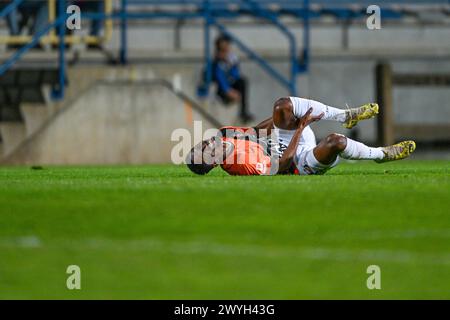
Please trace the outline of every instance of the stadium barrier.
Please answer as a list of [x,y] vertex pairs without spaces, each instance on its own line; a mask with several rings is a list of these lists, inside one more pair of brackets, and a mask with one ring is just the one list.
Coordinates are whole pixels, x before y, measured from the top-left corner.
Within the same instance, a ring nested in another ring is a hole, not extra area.
[[414,138],[427,140],[450,141],[450,124],[396,124],[394,118],[393,89],[396,87],[410,87],[437,86],[441,87],[450,86],[450,74],[424,74],[414,73],[410,74],[404,73],[394,73],[390,64],[386,63],[379,63],[376,67],[375,76],[376,74],[376,94],[378,103],[382,106],[378,117],[377,130],[377,134],[378,142],[382,145],[390,145],[394,143],[397,136]]
[[[162,1],[143,0],[139,1],[127,0],[121,0],[119,10],[113,10],[111,0],[105,0],[105,13],[83,13],[83,19],[92,20],[107,20],[104,39],[86,36],[81,37],[76,35],[70,36],[65,35],[65,23],[68,15],[65,11],[65,0],[49,0],[49,24],[32,36],[6,37],[2,40],[7,43],[21,43],[26,45],[17,51],[11,58],[6,60],[0,67],[0,77],[22,57],[24,53],[39,43],[46,43],[59,44],[60,86],[53,96],[56,99],[61,99],[64,95],[65,62],[64,47],[61,43],[75,43],[80,42],[95,43],[110,38],[113,18],[120,21],[120,42],[119,59],[122,64],[127,64],[127,35],[128,19],[202,19],[204,23],[204,29],[206,84],[207,88],[212,83],[212,75],[211,28],[215,27],[231,36],[243,51],[273,78],[287,88],[291,94],[296,95],[296,76],[300,73],[307,72],[309,43],[309,0],[298,1],[292,12],[296,13],[296,17],[302,20],[305,26],[304,46],[301,59],[298,58],[296,39],[292,33],[267,6],[266,2],[264,7],[257,2],[249,0],[215,1],[211,0],[193,1],[188,3],[184,1]],[[280,30],[282,34],[286,36],[289,43],[291,69],[289,77],[283,75],[267,61],[235,36],[220,22],[218,18],[225,18],[230,19],[239,17],[243,14],[266,20]],[[169,6],[166,10],[135,11],[129,10],[129,4],[136,6],[149,5],[153,4]],[[16,0],[0,12],[0,18],[4,17],[20,4],[22,0]],[[231,4],[238,5],[238,10],[234,7],[230,7]],[[196,10],[187,10],[193,6]],[[300,13],[298,6],[303,7]],[[58,3],[58,10],[54,9]],[[240,6],[244,10],[239,10]],[[58,29],[57,33],[54,29]]]
[[[79,89],[77,95],[62,105],[32,133],[28,135],[18,144],[11,146],[10,139],[13,132],[5,140],[3,157],[0,157],[0,165],[43,163],[41,164],[100,164],[141,163],[164,163],[171,162],[171,152],[174,145],[181,141],[171,140],[174,130],[183,128],[191,132],[195,141],[199,142],[199,138],[195,133],[195,121],[200,122],[205,130],[221,127],[224,125],[188,96],[176,88],[174,84],[162,78],[145,78],[150,68],[144,68],[143,73],[135,77],[133,69],[115,66],[108,70],[98,68],[97,80],[90,85],[75,84]],[[71,73],[74,81],[84,72],[91,67],[83,67]],[[83,150],[79,151],[79,144],[83,143]],[[191,141],[183,141],[185,145]],[[167,108],[160,108],[165,104]]]
[[[63,43],[74,43],[83,42],[95,44],[107,40],[111,35],[113,24],[112,20],[118,20],[120,27],[120,40],[119,59],[122,64],[127,64],[127,36],[128,20],[135,19],[172,19],[176,20],[201,19],[204,23],[204,56],[206,76],[204,88],[208,88],[212,81],[212,63],[210,31],[211,27],[216,27],[220,31],[232,36],[221,19],[233,19],[246,15],[267,21],[279,29],[289,42],[289,59],[291,66],[288,76],[283,75],[267,61],[244,43],[235,37],[233,39],[243,51],[276,81],[280,83],[293,95],[297,95],[297,75],[308,71],[310,44],[310,34],[309,21],[314,18],[319,18],[325,15],[330,15],[341,21],[348,21],[354,19],[360,19],[366,16],[366,8],[371,2],[367,0],[354,1],[344,0],[327,1],[323,0],[217,0],[193,0],[189,1],[181,0],[120,0],[120,6],[117,10],[113,9],[112,0],[105,0],[105,13],[83,13],[83,20],[105,20],[105,34],[103,38],[65,34],[65,21],[68,16],[65,6],[65,0],[48,0],[50,20],[47,26],[32,36],[2,38],[8,43],[20,42],[26,45],[0,66],[0,76],[21,58],[23,54],[38,43],[47,42],[54,44],[59,44],[60,83],[59,90],[55,91],[53,98],[61,99],[64,95],[65,60]],[[379,0],[377,4],[382,7],[381,14],[383,18],[397,19],[409,14],[410,10],[405,10],[406,5],[428,8],[447,9],[450,0]],[[297,52],[296,38],[290,29],[282,23],[281,17],[287,15],[294,17],[303,23],[303,47],[301,51]],[[15,0],[0,13],[0,18],[4,17],[20,4],[23,0]],[[129,10],[130,5],[140,10]]]

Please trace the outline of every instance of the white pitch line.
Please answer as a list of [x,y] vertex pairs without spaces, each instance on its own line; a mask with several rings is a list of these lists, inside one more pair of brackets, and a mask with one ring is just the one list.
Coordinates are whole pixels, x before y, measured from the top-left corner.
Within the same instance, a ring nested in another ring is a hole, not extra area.
[[75,239],[58,239],[53,242],[44,242],[35,237],[23,237],[19,238],[0,238],[0,247],[17,248],[36,248],[63,249],[67,248],[83,250],[98,250],[138,252],[160,252],[185,255],[202,254],[225,256],[254,257],[267,258],[296,258],[308,260],[318,260],[352,262],[357,261],[375,263],[385,262],[405,264],[438,265],[450,265],[450,253],[432,254],[401,250],[367,249],[334,248],[326,247],[302,247],[296,248],[290,247],[254,245],[241,245],[214,243],[207,240],[203,242],[197,241],[186,242],[176,241],[163,241],[156,239],[126,240],[101,238]]
[[0,241],[0,246],[5,247],[29,248],[38,248],[42,246],[41,240],[37,237],[33,235],[29,236],[28,236],[9,238],[1,238]]
[[425,229],[413,229],[407,230],[373,230],[357,232],[334,232],[321,234],[320,237],[322,239],[344,239],[367,240],[394,239],[406,239],[429,238],[435,238],[450,239],[450,229],[435,230]]

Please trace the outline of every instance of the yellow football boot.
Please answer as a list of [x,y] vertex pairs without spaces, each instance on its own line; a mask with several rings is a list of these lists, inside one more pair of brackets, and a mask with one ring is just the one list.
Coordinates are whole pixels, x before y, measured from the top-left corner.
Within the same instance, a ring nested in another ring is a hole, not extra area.
[[343,125],[344,128],[350,129],[354,127],[359,121],[369,119],[375,117],[379,112],[379,105],[376,103],[369,103],[360,107],[347,110],[347,119],[345,123]]
[[413,153],[416,148],[416,145],[414,141],[404,141],[397,144],[391,146],[383,147],[381,148],[384,154],[385,155],[383,159],[379,160],[374,160],[379,163],[391,161],[404,159],[408,157]]

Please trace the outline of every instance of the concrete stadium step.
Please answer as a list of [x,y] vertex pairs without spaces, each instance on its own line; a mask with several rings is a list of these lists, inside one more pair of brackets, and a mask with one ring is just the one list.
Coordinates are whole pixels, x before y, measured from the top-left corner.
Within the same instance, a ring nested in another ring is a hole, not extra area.
[[239,108],[238,104],[234,104],[226,105],[224,104],[213,96],[202,101],[201,104],[205,111],[209,113],[214,115],[222,124],[227,125],[240,125],[240,120],[238,116]]
[[[134,65],[123,67],[99,65],[81,65],[73,66],[68,69],[67,78],[68,85],[66,88],[64,100],[58,102],[50,101],[51,86],[43,86],[42,91],[43,103],[25,103],[11,111],[14,116],[8,119],[18,122],[13,126],[10,122],[4,126],[5,135],[3,145],[3,159],[11,157],[22,144],[29,146],[30,141],[35,141],[35,135],[39,135],[50,125],[55,114],[59,114],[79,103],[80,99],[85,99],[85,94],[92,94],[92,88],[99,83],[107,81],[113,83],[118,82],[131,88],[129,92],[124,89],[120,92],[128,96],[124,103],[132,103],[133,92],[139,92],[139,95],[144,95],[142,84],[157,79],[164,79],[172,83],[175,91],[184,93],[190,98],[194,98],[192,104],[196,102],[195,95],[197,83],[198,69],[196,65],[178,65],[171,66],[149,65]],[[217,121],[213,127],[219,124],[234,125],[238,124],[238,105],[225,106],[221,101],[214,97],[212,89],[210,98],[199,104],[204,112],[212,114]],[[182,119],[187,119],[188,110],[191,108],[190,103],[180,103],[180,99],[167,98],[167,103],[161,98],[156,98],[159,108],[173,108],[170,104],[181,105],[181,114]],[[91,97],[86,103],[95,110],[97,104],[103,105],[105,98],[99,97],[95,99]],[[116,93],[108,93],[109,96],[113,94],[119,99],[125,99],[118,97]],[[189,122],[190,127],[192,124],[192,118]],[[153,98],[149,97],[149,103]],[[109,103],[114,106],[115,102]],[[132,87],[136,85],[139,89]],[[164,162],[168,161],[166,156]]]
[[24,123],[16,122],[0,122],[0,132],[2,139],[2,153],[4,157],[16,149],[26,137],[26,128]]
[[24,119],[24,123],[25,127],[26,137],[30,136],[40,128],[48,118],[51,113],[50,109],[47,105],[39,104],[31,104],[30,103],[21,105],[20,109]]
[[53,63],[40,63],[21,62],[5,73],[0,79],[0,132],[2,143],[2,156],[9,154],[22,143],[25,138],[33,133],[43,122],[47,116],[43,111],[48,103],[50,94],[50,88],[58,83],[58,71],[57,66]]
[[51,113],[51,109],[49,104],[50,88],[43,87],[33,91],[38,91],[39,99],[35,99],[28,97],[24,103],[10,107],[2,105],[4,106],[0,108],[0,125],[4,124],[6,129],[0,132],[0,137],[4,134],[8,136],[3,137],[3,151],[0,157],[6,155],[11,152],[25,139],[33,134],[36,130],[40,128],[47,119]]
[[[119,79],[107,81],[100,81],[86,91],[82,92],[76,100],[59,112],[40,130],[30,137],[1,162],[5,164],[84,164],[165,163],[170,162],[174,146],[183,143],[183,148],[191,147],[192,138],[199,140],[204,130],[216,127],[208,118],[171,88],[162,82],[142,80],[132,82]],[[190,138],[182,141],[173,141],[172,137],[178,128],[182,134],[190,133]],[[195,133],[194,120],[202,120],[201,132]]]
[[82,70],[69,70],[67,77],[67,82],[72,85],[66,87],[64,100],[57,102],[52,101],[51,96],[52,87],[58,82],[58,74],[57,69],[50,67],[41,71],[37,65],[28,62],[25,66],[17,67],[0,78],[0,84],[4,85],[3,90],[0,90],[0,125],[3,129],[0,132],[0,136],[4,135],[2,145],[2,151],[0,158],[8,155],[23,142],[44,126],[46,122],[54,113],[63,108],[67,102],[77,98],[81,92],[103,77],[102,68],[89,68],[87,67]]
[[212,85],[209,91],[209,96],[203,99],[196,98],[197,86],[199,82],[201,66],[195,65],[176,64],[170,65],[165,64],[163,65],[154,65],[152,68],[155,75],[159,78],[163,78],[173,83],[174,87],[179,90],[187,93],[197,101],[203,107],[205,111],[212,115],[221,123],[225,125],[240,125],[238,116],[239,108],[237,104],[225,105],[215,93],[217,89]]
[[219,98],[215,96],[215,88],[211,87],[209,97],[201,100],[196,98],[197,85],[199,82],[199,65],[179,64],[170,65],[164,64],[155,64],[151,66],[138,64],[124,67],[92,66],[81,65],[69,69],[69,83],[67,99],[75,98],[78,93],[84,91],[93,83],[99,80],[106,80],[110,81],[121,80],[126,80],[131,82],[136,82],[157,79],[164,79],[172,83],[175,89],[185,93],[190,97],[197,101],[204,109],[208,113],[213,115],[220,123],[228,125],[239,125],[239,118],[238,116],[239,108],[237,104],[227,105],[221,102]]
[[0,123],[3,122],[21,122],[23,121],[23,117],[20,111],[20,107],[16,105],[7,105],[0,107]]

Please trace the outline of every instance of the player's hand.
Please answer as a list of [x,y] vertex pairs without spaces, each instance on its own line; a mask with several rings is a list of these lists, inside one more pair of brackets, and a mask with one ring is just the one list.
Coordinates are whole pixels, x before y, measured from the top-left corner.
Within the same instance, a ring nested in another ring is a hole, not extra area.
[[324,115],[323,111],[320,115],[314,116],[312,114],[312,108],[309,108],[307,112],[299,119],[298,123],[298,127],[300,128],[304,128],[310,124],[314,122],[319,121]]
[[236,90],[235,89],[231,89],[227,94],[227,95],[231,100],[236,101],[234,102],[240,101],[241,97],[240,93]]

